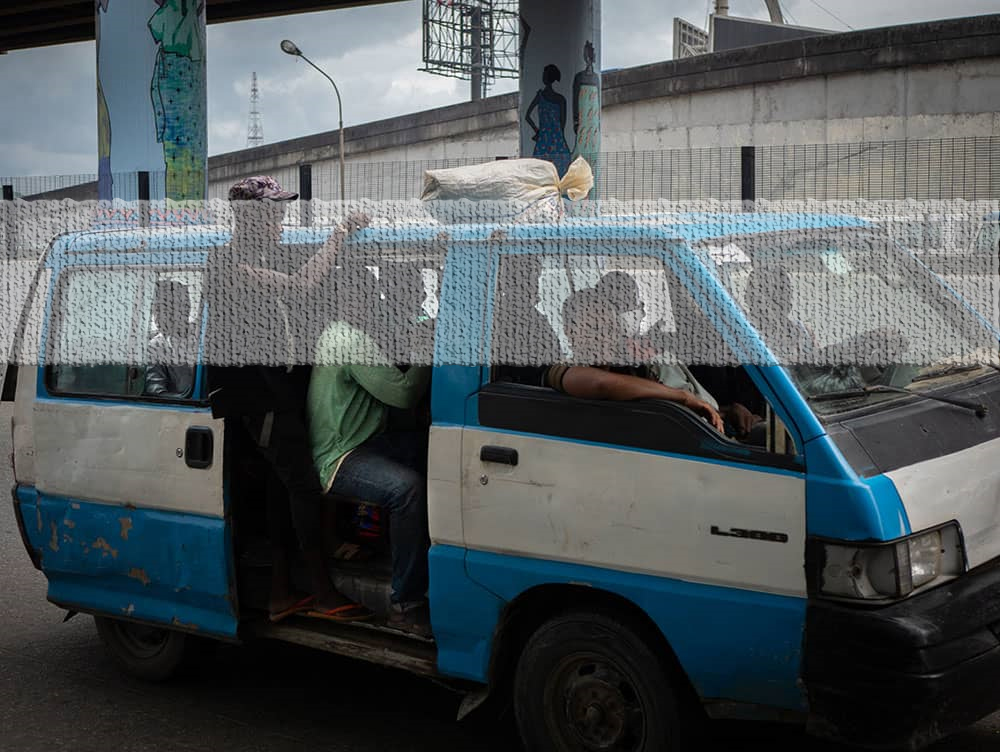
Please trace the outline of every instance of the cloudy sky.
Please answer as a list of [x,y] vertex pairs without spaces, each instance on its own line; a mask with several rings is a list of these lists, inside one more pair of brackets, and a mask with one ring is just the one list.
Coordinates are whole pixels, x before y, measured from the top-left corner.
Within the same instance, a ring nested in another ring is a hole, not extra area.
[[[279,52],[278,41],[288,37],[337,80],[343,97],[346,126],[466,100],[469,93],[469,83],[417,71],[421,63],[420,1],[412,0],[385,5],[208,26],[209,151],[212,155],[245,147],[251,71],[258,72],[265,142],[273,142],[337,127],[336,101],[327,82],[309,66]],[[0,176],[51,175],[96,172],[97,132],[94,43],[90,42],[15,52],[0,57]],[[603,66],[606,70],[665,60],[672,56],[672,20],[675,14],[704,27],[707,10],[707,0],[603,0]],[[805,26],[843,30],[996,12],[995,0],[783,0],[787,22]],[[731,15],[767,18],[761,0],[730,0]],[[492,94],[515,89],[515,81],[499,81]]]

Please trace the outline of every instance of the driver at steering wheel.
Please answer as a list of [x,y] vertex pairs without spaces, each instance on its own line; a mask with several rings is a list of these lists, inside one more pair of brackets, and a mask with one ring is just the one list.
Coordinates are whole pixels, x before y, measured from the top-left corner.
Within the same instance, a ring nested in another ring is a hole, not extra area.
[[619,323],[619,310],[595,288],[588,288],[577,292],[567,300],[564,309],[565,329],[573,350],[575,362],[588,365],[554,365],[545,370],[542,380],[544,385],[578,398],[620,401],[644,399],[661,399],[675,402],[690,409],[703,418],[720,433],[724,432],[724,422],[718,411],[709,403],[687,390],[668,386],[637,372],[641,369],[615,365],[624,361],[622,354],[625,343]]

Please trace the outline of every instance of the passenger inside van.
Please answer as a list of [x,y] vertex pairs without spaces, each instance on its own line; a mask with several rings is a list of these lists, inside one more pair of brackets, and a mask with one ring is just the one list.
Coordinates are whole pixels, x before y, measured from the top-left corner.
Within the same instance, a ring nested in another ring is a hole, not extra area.
[[620,310],[598,288],[586,288],[575,293],[564,303],[563,314],[566,332],[573,347],[573,363],[591,363],[595,365],[558,365],[550,367],[544,372],[542,384],[573,396],[588,399],[616,400],[661,399],[676,402],[692,410],[721,433],[725,430],[723,419],[714,406],[691,391],[664,384],[652,378],[648,368],[616,365],[628,361],[622,356],[627,345],[619,323]]
[[157,331],[149,343],[148,352],[149,365],[145,369],[144,393],[151,396],[164,397],[184,397],[190,394],[193,384],[195,370],[193,364],[197,354],[197,334],[194,327],[189,321],[191,298],[188,286],[180,282],[171,280],[160,280],[155,287],[152,315]]
[[[748,277],[744,303],[750,320],[774,350],[779,360],[799,372],[804,367],[793,364],[810,362],[817,348],[813,334],[793,313],[792,282],[787,272],[779,267],[759,265],[755,267]],[[767,404],[744,367],[727,365],[691,365],[690,370],[703,386],[724,403],[740,403],[755,415],[763,415]]]
[[[412,365],[431,365],[433,361],[435,321],[424,309],[426,294],[422,268],[418,263],[399,262],[384,264],[380,269],[380,287],[385,319],[388,323],[381,328],[392,339],[385,349],[392,363],[404,372]],[[430,391],[426,390],[418,404],[411,408],[390,407],[385,429],[392,431],[420,431],[426,449],[427,434],[431,425],[430,404]]]
[[779,267],[757,265],[750,274],[745,295],[745,306],[751,322],[760,330],[783,363],[810,363],[816,347],[815,336],[801,321],[793,315],[792,282],[787,272]]
[[[429,609],[427,600],[429,540],[426,487],[426,430],[386,430],[390,408],[413,409],[423,400],[430,382],[431,366],[398,367],[385,351],[391,348],[391,321],[386,306],[357,306],[345,297],[338,309],[338,318],[329,325],[319,339],[308,394],[308,420],[314,461],[324,492],[336,497],[358,498],[387,510],[389,517],[392,569],[391,610],[387,626],[423,637],[431,637]],[[380,294],[374,275],[362,265],[348,265],[338,272],[361,300],[375,300]],[[415,306],[410,315],[418,316]]]
[[[529,359],[520,356],[527,355],[537,362],[555,362],[561,359],[562,352],[559,340],[550,322],[537,308],[542,265],[536,256],[504,257],[498,271],[497,293],[494,311],[495,328],[492,339],[491,364],[495,367],[497,380],[519,383],[537,384],[542,373],[538,366],[524,361]],[[525,343],[531,345],[528,353],[512,353]]]
[[[609,342],[612,346],[602,345],[599,349],[604,360],[618,356],[617,363],[631,363],[630,367],[617,366],[615,370],[627,372],[638,377],[654,380],[666,386],[686,392],[713,408],[723,419],[725,434],[749,444],[764,445],[766,434],[763,419],[740,402],[730,401],[721,405],[712,392],[705,388],[687,365],[676,360],[670,353],[662,351],[654,340],[640,335],[640,325],[645,311],[636,280],[625,271],[613,271],[604,275],[594,288],[580,291],[565,302],[564,313],[567,334],[573,343],[575,356],[578,347],[594,350],[593,340],[598,332],[614,333]],[[601,321],[599,312],[607,305],[606,321]]]

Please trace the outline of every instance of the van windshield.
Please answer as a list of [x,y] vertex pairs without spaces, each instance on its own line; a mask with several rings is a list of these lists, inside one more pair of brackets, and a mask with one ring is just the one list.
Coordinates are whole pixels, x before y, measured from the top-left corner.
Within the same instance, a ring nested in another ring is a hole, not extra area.
[[980,366],[997,361],[997,336],[969,304],[989,312],[993,301],[978,301],[975,278],[963,281],[966,303],[956,298],[927,268],[881,233],[861,228],[831,228],[715,238],[696,247],[706,265],[715,272],[767,344],[770,351],[786,369],[820,416],[880,401],[898,399],[906,392],[942,387],[942,380],[964,380],[985,372]]

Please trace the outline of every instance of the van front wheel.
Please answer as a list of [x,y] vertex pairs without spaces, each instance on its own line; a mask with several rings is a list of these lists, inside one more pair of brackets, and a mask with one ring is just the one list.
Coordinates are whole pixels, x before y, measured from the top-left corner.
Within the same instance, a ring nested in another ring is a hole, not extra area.
[[180,632],[107,617],[94,616],[97,630],[103,643],[115,661],[128,674],[147,681],[159,682],[170,678],[189,663],[193,651],[195,638]]
[[529,640],[519,659],[514,680],[514,705],[519,731],[529,751],[553,750],[571,752],[596,750],[622,752],[677,751],[680,741],[675,694],[657,656],[632,627],[613,616],[597,613],[575,612],[556,617],[542,625]]

